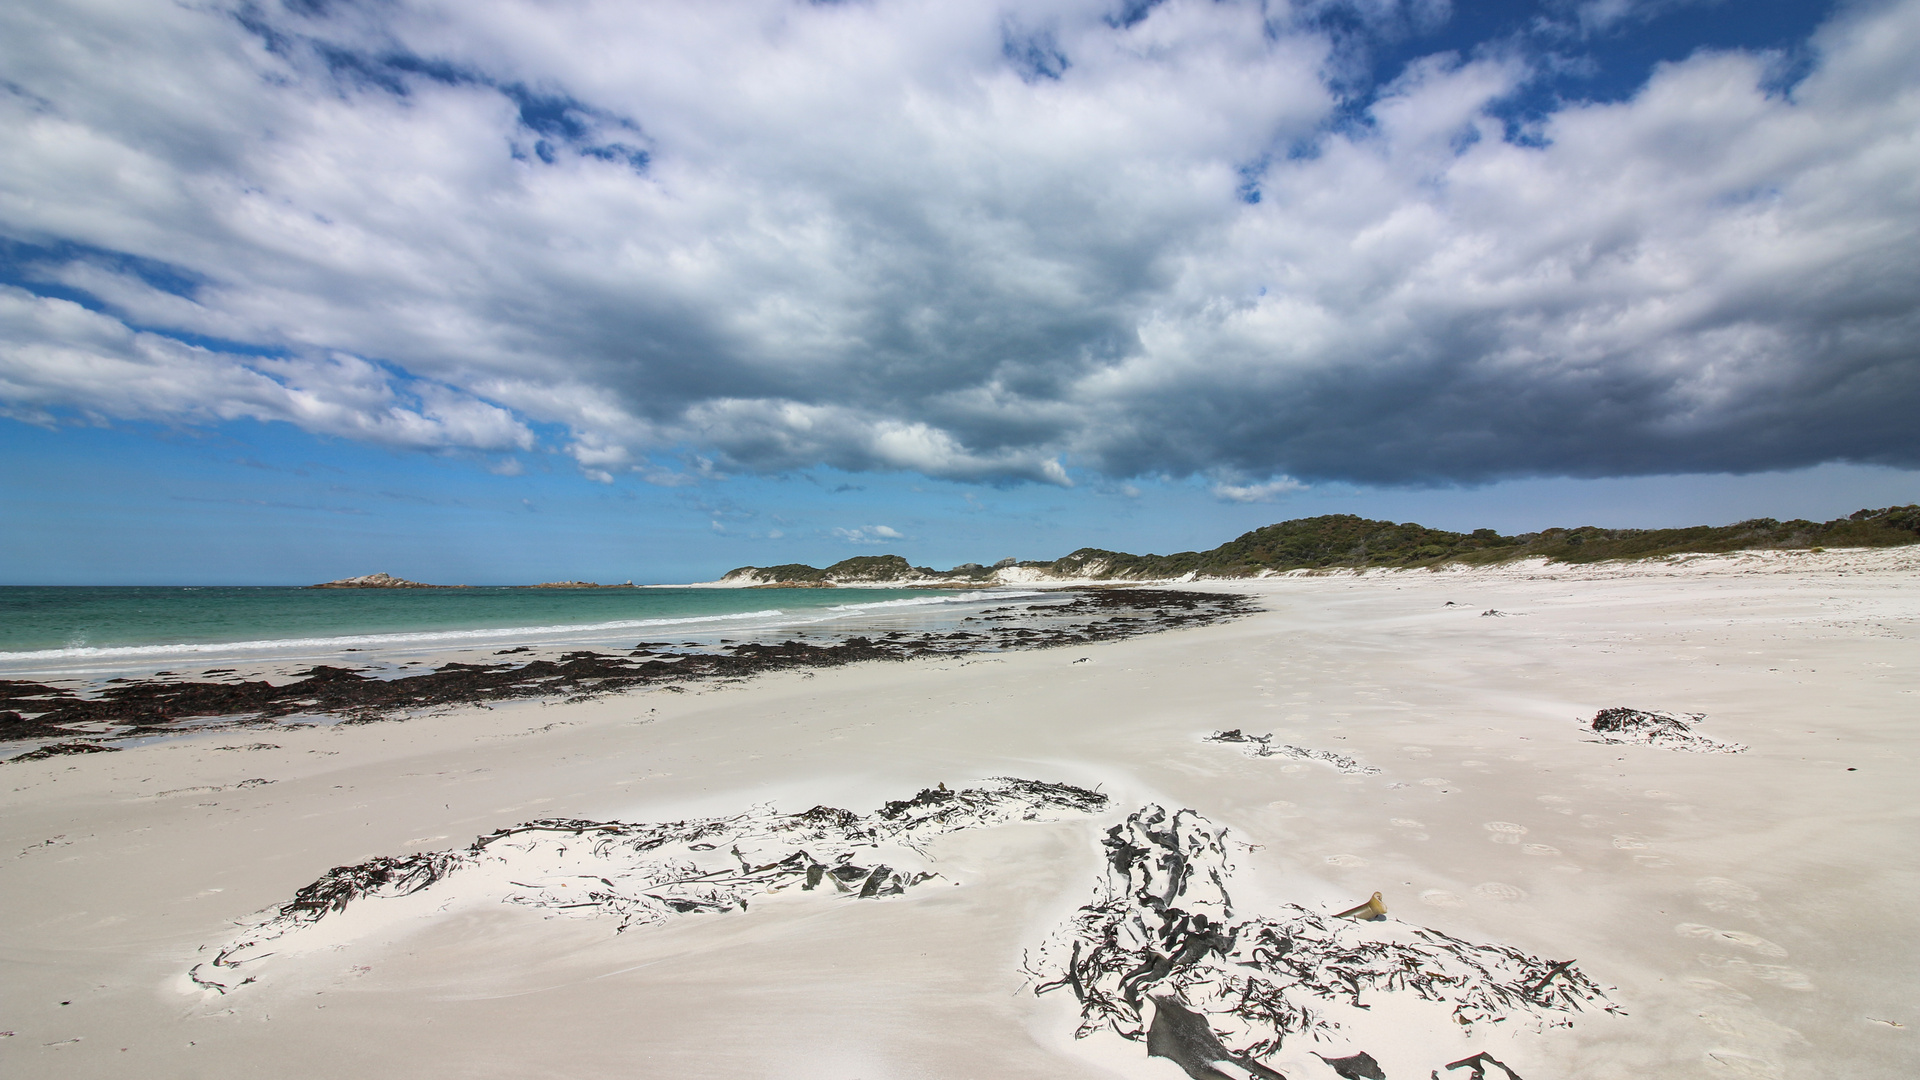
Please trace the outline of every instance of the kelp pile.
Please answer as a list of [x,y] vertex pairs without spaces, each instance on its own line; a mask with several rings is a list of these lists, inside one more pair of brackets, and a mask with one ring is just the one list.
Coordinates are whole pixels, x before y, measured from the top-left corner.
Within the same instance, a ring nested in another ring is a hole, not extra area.
[[1638,744],[1702,753],[1742,753],[1748,748],[1744,745],[1723,742],[1695,733],[1692,727],[1705,719],[1705,714],[1696,713],[1684,714],[1616,707],[1599,711],[1586,726],[1599,737],[1597,742],[1614,745]]
[[268,956],[297,950],[299,933],[368,901],[433,893],[435,902],[503,902],[572,917],[608,918],[619,932],[692,914],[746,910],[754,899],[788,890],[860,899],[896,896],[936,876],[922,842],[943,833],[1102,811],[1108,799],[1097,792],[1069,785],[1014,778],[999,778],[959,791],[940,786],[885,805],[867,816],[828,806],[785,815],[762,806],[733,816],[651,823],[548,818],[500,829],[476,839],[468,848],[375,859],[330,870],[187,975],[195,986],[222,993],[253,980],[240,970]]
[[[1265,1064],[1293,1036],[1336,1045],[1347,1038],[1342,1022],[1393,994],[1427,1003],[1438,1031],[1525,1018],[1541,1025],[1569,1024],[1569,1015],[1590,1007],[1613,1010],[1604,992],[1568,961],[1550,962],[1502,945],[1478,944],[1388,918],[1366,904],[1347,919],[1289,903],[1258,915],[1237,911],[1229,891],[1231,871],[1226,830],[1194,812],[1147,805],[1106,834],[1107,872],[1092,901],[1082,907],[1027,961],[1039,994],[1068,990],[1079,1003],[1081,1037],[1103,1030],[1146,1044],[1151,1055],[1170,1057],[1193,1077],[1221,1077],[1220,1062],[1261,1077],[1280,1075]],[[1366,1049],[1355,1046],[1342,1061],[1359,1070]]]
[[1070,597],[968,621],[992,624],[947,632],[894,632],[819,643],[797,641],[732,643],[716,651],[671,651],[643,642],[627,655],[577,650],[556,660],[478,664],[452,662],[419,674],[387,679],[335,666],[315,666],[289,681],[156,678],[113,682],[91,697],[41,683],[0,679],[0,742],[36,739],[151,737],[213,720],[263,724],[291,716],[332,715],[360,721],[396,718],[416,710],[550,696],[574,699],[658,686],[750,677],[778,670],[832,668],[854,663],[1078,645],[1221,621],[1253,610],[1247,596],[1166,589],[1100,588],[1074,591]]
[[1205,737],[1205,741],[1246,745],[1250,757],[1278,757],[1324,763],[1343,773],[1354,775],[1371,775],[1380,773],[1380,768],[1367,765],[1352,757],[1327,750],[1301,747],[1289,744],[1274,745],[1272,734],[1245,734],[1239,728],[1215,732]]

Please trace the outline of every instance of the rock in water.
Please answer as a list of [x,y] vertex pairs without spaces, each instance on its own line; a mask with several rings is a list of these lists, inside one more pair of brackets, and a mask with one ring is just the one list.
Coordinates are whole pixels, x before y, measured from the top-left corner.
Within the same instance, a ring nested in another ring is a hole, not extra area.
[[423,589],[455,588],[460,586],[444,586],[425,584],[394,577],[384,572],[335,580],[306,587],[312,589],[381,588]]

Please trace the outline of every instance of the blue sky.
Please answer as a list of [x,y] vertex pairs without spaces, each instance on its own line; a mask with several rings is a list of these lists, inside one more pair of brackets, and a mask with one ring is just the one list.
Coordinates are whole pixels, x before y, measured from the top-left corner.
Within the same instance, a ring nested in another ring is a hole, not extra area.
[[296,583],[378,570],[434,581],[690,580],[738,566],[895,551],[926,564],[1055,557],[1083,545],[1152,552],[1209,547],[1274,519],[1343,511],[1452,528],[1694,524],[1763,515],[1817,517],[1920,498],[1920,147],[1920,3],[1649,0],[1235,2],[1058,0],[1017,5],[759,0],[735,5],[311,0],[186,6],[25,0],[0,16],[0,579],[3,583]]

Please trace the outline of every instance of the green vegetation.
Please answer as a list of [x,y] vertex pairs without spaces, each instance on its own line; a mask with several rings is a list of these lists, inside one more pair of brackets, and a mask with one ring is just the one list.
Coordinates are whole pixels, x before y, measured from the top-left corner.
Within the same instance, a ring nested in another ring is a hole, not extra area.
[[1141,556],[1084,548],[1050,564],[1031,564],[1063,574],[1078,574],[1090,563],[1105,562],[1104,576],[1135,578],[1171,578],[1194,572],[1208,576],[1246,576],[1265,570],[1278,571],[1334,567],[1423,565],[1465,555],[1511,547],[1517,541],[1486,529],[1464,534],[1426,528],[1417,524],[1370,520],[1351,515],[1330,515],[1284,522],[1257,529],[1209,551]]
[[[1165,579],[1193,573],[1214,578],[1304,569],[1435,566],[1447,563],[1487,564],[1534,557],[1570,563],[1759,549],[1804,549],[1826,547],[1880,547],[1920,543],[1920,504],[1861,511],[1833,521],[1754,519],[1730,525],[1664,529],[1557,528],[1515,536],[1503,536],[1488,528],[1462,533],[1341,514],[1287,521],[1256,529],[1209,551],[1143,556],[1086,547],[1052,562],[1021,562],[1019,566],[1066,577]],[[903,557],[888,555],[850,558],[822,571],[799,563],[760,569],[760,575],[781,581],[876,581],[941,578],[957,581],[983,579],[992,571],[972,562],[945,572],[911,566]]]
[[1559,528],[1506,537],[1490,529],[1459,533],[1340,514],[1282,522],[1249,532],[1210,551],[1140,556],[1084,548],[1052,563],[1026,564],[1064,574],[1082,573],[1089,562],[1105,561],[1104,577],[1167,578],[1194,572],[1207,576],[1230,577],[1301,569],[1430,566],[1453,562],[1485,564],[1535,557],[1570,563],[1755,549],[1804,549],[1816,547],[1882,547],[1920,542],[1920,505],[1861,511],[1834,521],[1754,519],[1730,525],[1664,529]]
[[[1799,519],[1782,522],[1771,518],[1752,519],[1731,525],[1648,530],[1594,528],[1552,529],[1516,538],[1520,549],[1500,559],[1543,556],[1557,562],[1586,563],[1608,560],[1761,549],[1805,549],[1819,547],[1887,547],[1920,542],[1920,504],[1862,510],[1847,517],[1821,523]],[[1495,560],[1471,556],[1462,561],[1482,562]]]

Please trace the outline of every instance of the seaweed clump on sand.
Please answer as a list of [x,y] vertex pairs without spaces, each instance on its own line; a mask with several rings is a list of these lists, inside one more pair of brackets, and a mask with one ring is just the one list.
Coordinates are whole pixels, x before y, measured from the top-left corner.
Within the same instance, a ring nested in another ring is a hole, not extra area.
[[116,751],[120,748],[95,742],[77,740],[49,744],[10,759],[16,761],[28,761],[43,760],[55,757]]
[[1367,765],[1354,758],[1333,751],[1301,747],[1289,744],[1274,745],[1271,733],[1255,735],[1244,733],[1238,728],[1215,732],[1204,737],[1202,741],[1247,745],[1249,757],[1280,757],[1306,761],[1317,761],[1328,765],[1340,772],[1352,775],[1373,775],[1382,771],[1377,767]]
[[194,986],[222,993],[254,980],[238,970],[270,956],[300,951],[300,932],[369,899],[395,900],[431,891],[441,909],[458,903],[503,902],[564,916],[608,918],[619,932],[690,914],[744,911],[759,897],[790,891],[865,900],[898,896],[936,876],[923,845],[933,837],[954,831],[1100,812],[1107,804],[1105,795],[1073,785],[1000,777],[965,789],[933,788],[867,815],[822,805],[794,815],[759,807],[732,816],[649,823],[548,818],[495,830],[462,849],[418,853],[332,868],[187,975]]
[[391,718],[412,710],[556,695],[575,699],[659,685],[749,677],[778,670],[831,668],[854,663],[961,655],[976,652],[1056,647],[1116,639],[1237,617],[1251,610],[1250,597],[1234,594],[1142,588],[1101,588],[1075,591],[1067,601],[1030,606],[1018,617],[1026,625],[995,625],[987,629],[857,636],[821,645],[794,640],[731,644],[718,651],[656,652],[642,646],[629,655],[576,651],[555,660],[477,664],[454,662],[425,673],[383,679],[336,666],[316,666],[281,684],[265,680],[199,681],[156,679],[113,683],[91,698],[37,683],[0,681],[0,740],[65,739],[78,735],[142,736],[169,732],[185,721],[230,718],[240,722],[272,721],[292,715],[327,714],[362,721]]
[[1232,905],[1227,831],[1191,810],[1147,805],[1107,832],[1108,867],[1092,901],[1078,909],[1027,962],[1038,994],[1067,989],[1079,1003],[1078,1038],[1104,1029],[1146,1044],[1149,1055],[1168,1057],[1195,1079],[1232,1075],[1277,1076],[1276,1056],[1297,1035],[1346,1056],[1321,1058],[1344,1076],[1379,1075],[1367,1048],[1352,1045],[1343,1022],[1392,994],[1426,1005],[1408,1024],[1425,1021],[1438,1047],[1477,1025],[1526,1021],[1538,1026],[1569,1024],[1571,1014],[1592,1007],[1615,1011],[1604,992],[1569,961],[1550,962],[1504,946],[1471,942],[1386,917],[1378,899],[1339,915],[1288,903],[1266,913],[1245,915]]
[[1703,753],[1740,753],[1747,749],[1744,745],[1723,742],[1695,733],[1693,727],[1705,719],[1705,714],[1696,713],[1682,714],[1616,707],[1601,710],[1588,722],[1587,729],[1600,736],[1598,742],[1615,745],[1638,744]]

